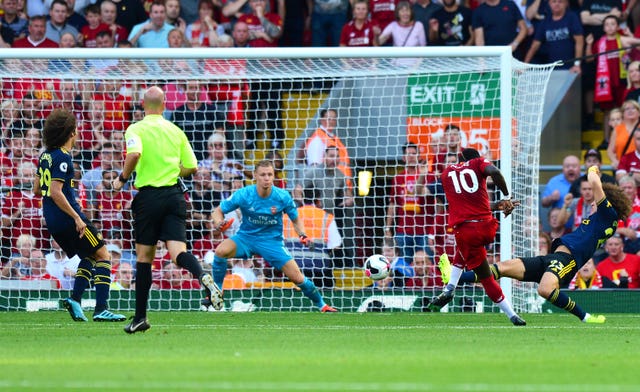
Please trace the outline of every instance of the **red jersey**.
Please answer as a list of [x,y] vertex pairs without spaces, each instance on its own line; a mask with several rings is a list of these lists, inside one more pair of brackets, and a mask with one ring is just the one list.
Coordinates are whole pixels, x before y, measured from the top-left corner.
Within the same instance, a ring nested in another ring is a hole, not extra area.
[[453,164],[444,169],[442,175],[442,182],[445,194],[448,204],[449,219],[448,223],[450,227],[454,227],[459,224],[466,221],[481,221],[493,219],[492,213],[490,207],[486,183],[487,176],[484,173],[485,168],[492,165],[490,161],[484,158],[476,158],[463,163]]
[[623,155],[620,160],[617,171],[623,171],[630,175],[633,175],[640,172],[640,158],[639,154],[635,151],[628,153]]
[[610,257],[608,257],[600,262],[596,267],[601,276],[613,280],[619,280],[621,270],[626,270],[629,279],[628,284],[629,289],[636,288],[640,288],[640,256],[625,253],[624,259],[620,262],[613,262]]
[[[129,224],[130,217],[129,214],[130,204],[132,200],[131,194],[127,191],[117,192],[113,197],[108,196],[105,192],[99,192],[97,196],[96,205],[99,213],[99,217],[104,231],[108,231],[114,228],[120,228],[124,233],[132,230]],[[126,237],[131,239],[131,236]]]
[[411,235],[423,235],[429,233],[429,228],[433,227],[431,217],[427,215],[426,206],[426,198],[423,196],[416,195],[416,184],[419,173],[406,170],[394,177],[390,195],[390,202],[395,204],[396,232]]
[[94,30],[88,25],[83,26],[80,30],[80,34],[82,35],[83,39],[83,43],[84,47],[89,48],[96,48],[96,38],[98,34],[103,31],[107,31],[110,32],[110,29],[108,25],[104,23],[100,23]]
[[365,21],[361,29],[357,28],[354,21],[351,21],[344,25],[341,34],[340,45],[347,46],[352,46],[356,47],[361,46],[373,46],[374,39],[373,24],[369,21]]
[[395,9],[400,0],[369,0],[369,7],[370,11],[371,19],[374,24],[379,26],[382,31],[385,27],[395,20]]
[[13,48],[57,48],[60,46],[56,42],[46,38],[42,41],[36,44],[32,43],[28,38],[29,37],[25,37],[14,41],[12,45]]
[[129,115],[131,107],[131,102],[130,98],[120,95],[113,97],[111,95],[103,94],[94,94],[93,98],[95,100],[104,102],[104,119],[103,126],[104,124],[105,137],[109,137],[112,131],[125,131],[129,125],[130,121]]
[[30,193],[19,191],[12,191],[3,198],[2,207],[2,217],[10,217],[16,211],[21,211],[21,217],[13,221],[13,225],[11,229],[11,238],[16,239],[22,234],[31,234],[38,240],[39,247],[46,236],[42,223],[43,218],[42,213],[42,200],[41,196]]
[[[264,28],[259,18],[252,14],[244,14],[237,20],[240,22],[245,22],[248,26],[249,32],[264,32]],[[258,38],[249,41],[249,46],[254,47],[278,47],[278,40],[276,39],[270,42],[262,38]],[[283,25],[283,22],[279,15],[274,13],[266,13],[265,18],[272,23],[278,26],[282,29]]]

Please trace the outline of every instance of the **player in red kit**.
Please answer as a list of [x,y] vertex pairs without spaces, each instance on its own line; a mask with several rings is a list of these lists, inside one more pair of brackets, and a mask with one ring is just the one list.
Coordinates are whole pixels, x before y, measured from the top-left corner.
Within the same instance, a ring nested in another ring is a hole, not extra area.
[[440,308],[453,300],[454,292],[464,268],[474,271],[488,296],[509,318],[515,326],[525,326],[526,322],[517,315],[490,271],[485,247],[493,242],[499,223],[494,219],[488,195],[486,183],[487,177],[491,177],[494,183],[502,193],[503,199],[496,207],[504,212],[506,217],[514,210],[514,204],[511,200],[506,182],[499,169],[488,160],[480,157],[479,151],[468,147],[462,151],[462,162],[445,167],[442,174],[442,182],[448,205],[449,215],[448,226],[453,228],[456,240],[457,248],[449,279],[442,293],[431,301],[431,308]]

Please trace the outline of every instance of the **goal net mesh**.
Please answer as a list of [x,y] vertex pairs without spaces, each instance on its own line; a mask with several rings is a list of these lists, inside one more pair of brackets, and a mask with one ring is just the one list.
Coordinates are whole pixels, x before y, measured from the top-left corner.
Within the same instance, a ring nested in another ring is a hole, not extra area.
[[[120,173],[125,155],[124,133],[128,125],[144,117],[140,99],[148,86],[160,86],[166,93],[166,117],[185,131],[199,160],[200,172],[188,179],[188,249],[210,270],[216,245],[237,231],[243,216],[232,212],[236,224],[222,235],[211,229],[211,210],[240,187],[252,184],[255,164],[264,158],[276,162],[276,185],[292,192],[316,246],[311,250],[300,246],[285,219],[285,245],[330,303],[348,311],[380,309],[423,310],[423,305],[442,289],[437,263],[440,254],[453,258],[456,244],[446,225],[447,208],[439,182],[439,175],[450,151],[472,146],[498,165],[506,175],[514,198],[522,202],[508,221],[503,220],[499,236],[488,251],[490,261],[535,254],[538,248],[538,178],[540,129],[544,94],[552,67],[531,66],[512,60],[508,78],[500,56],[431,55],[428,49],[413,57],[326,57],[316,54],[275,59],[244,59],[230,52],[208,58],[76,58],[78,54],[53,58],[4,58],[0,67],[0,96],[2,100],[2,221],[3,275],[0,281],[0,307],[7,309],[57,309],[57,300],[66,297],[73,285],[75,263],[52,244],[41,217],[39,196],[30,192],[41,147],[42,120],[55,108],[68,108],[78,119],[78,142],[73,152],[78,198],[85,213],[101,231],[113,258],[111,308],[122,310],[134,309],[135,252],[130,204],[137,191],[132,186],[119,193],[110,191],[108,183]],[[248,260],[230,259],[225,285],[226,310],[311,310],[311,303],[284,277],[258,255]],[[194,310],[200,308],[199,282],[171,263],[165,245],[160,242],[153,268],[154,283],[149,306],[151,310]],[[458,294],[448,311],[496,311],[479,286],[466,285]],[[393,264],[391,278],[376,283],[367,278],[361,268],[368,255],[385,254]],[[512,300],[517,311],[540,311],[533,286],[512,282]],[[414,169],[427,171],[427,196],[416,194],[415,177],[400,174]],[[506,151],[500,142],[509,132],[512,141]],[[413,148],[402,148],[409,142],[418,146],[417,157],[410,157]],[[345,147],[331,149],[334,134]],[[510,90],[511,102],[503,103],[504,89]],[[501,128],[501,119],[509,119],[511,126]],[[83,304],[91,306],[92,289]],[[47,273],[58,281],[46,280]]]

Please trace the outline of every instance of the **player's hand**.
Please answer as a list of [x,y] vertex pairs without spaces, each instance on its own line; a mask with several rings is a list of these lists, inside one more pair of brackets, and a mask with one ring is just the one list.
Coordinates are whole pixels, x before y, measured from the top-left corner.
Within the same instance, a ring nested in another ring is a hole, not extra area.
[[496,205],[496,209],[503,212],[505,217],[509,216],[518,205],[519,207],[521,203],[517,200],[499,200]]
[[313,249],[313,243],[311,239],[304,234],[303,234],[299,236],[299,238],[300,242],[305,246],[311,249]]
[[85,230],[87,226],[85,222],[78,216],[78,217],[74,219],[74,221],[76,228],[77,233],[78,231],[79,237],[79,238],[83,238]]
[[222,233],[223,232],[230,228],[234,221],[234,218],[227,219],[229,220],[224,219],[216,225],[214,226],[214,230]]

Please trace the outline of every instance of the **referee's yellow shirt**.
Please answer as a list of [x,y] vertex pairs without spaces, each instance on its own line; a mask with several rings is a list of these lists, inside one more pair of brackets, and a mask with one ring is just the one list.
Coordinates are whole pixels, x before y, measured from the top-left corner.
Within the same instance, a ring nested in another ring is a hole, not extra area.
[[176,185],[180,171],[180,164],[186,168],[197,168],[197,160],[185,134],[181,129],[169,121],[165,120],[161,115],[146,115],[144,119],[128,127],[125,134],[127,154],[132,153],[140,153],[140,158],[137,164],[135,186],[139,188],[146,186],[160,187]]

